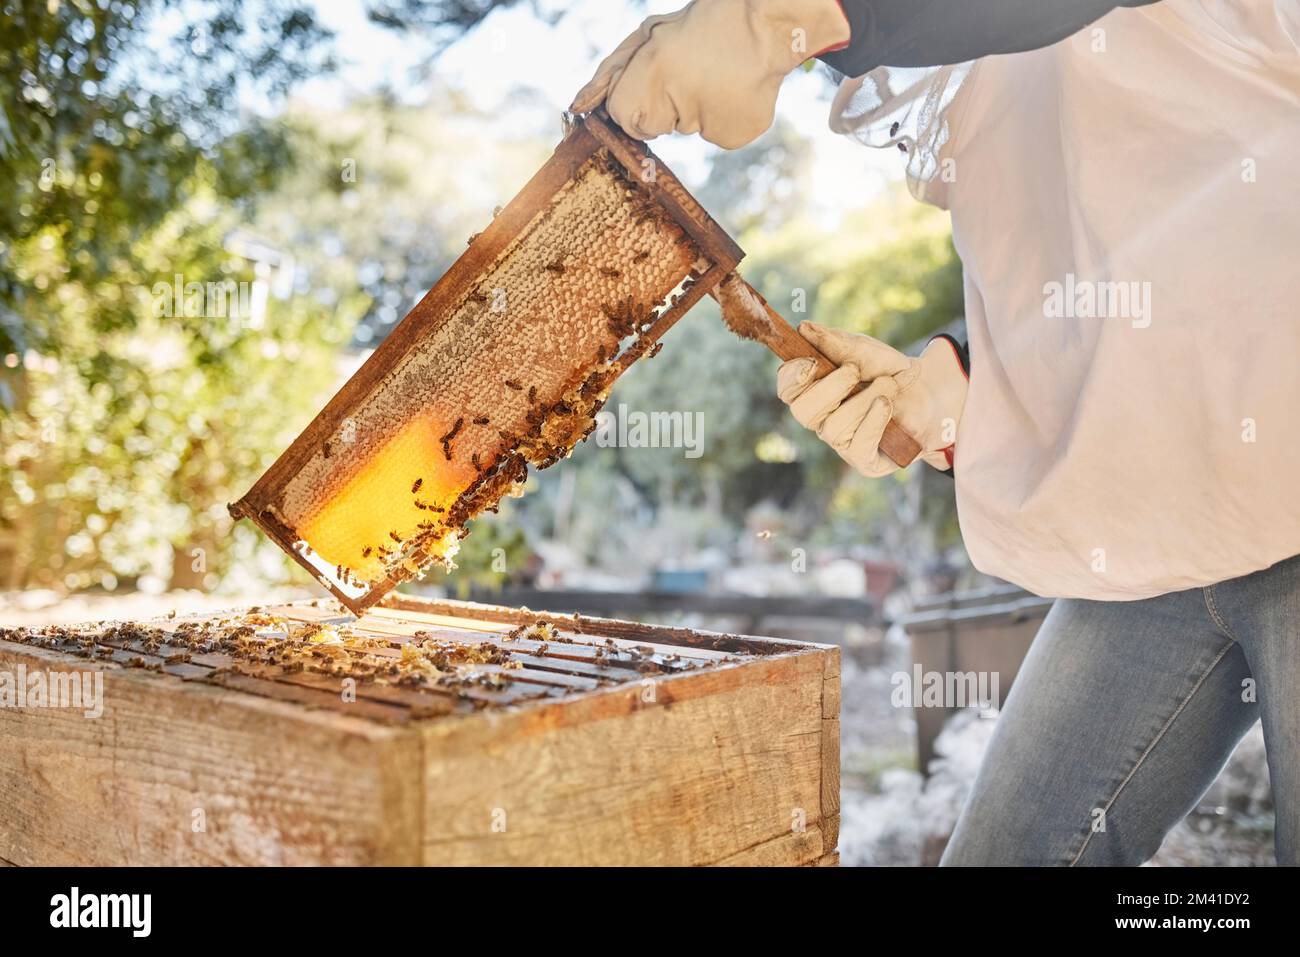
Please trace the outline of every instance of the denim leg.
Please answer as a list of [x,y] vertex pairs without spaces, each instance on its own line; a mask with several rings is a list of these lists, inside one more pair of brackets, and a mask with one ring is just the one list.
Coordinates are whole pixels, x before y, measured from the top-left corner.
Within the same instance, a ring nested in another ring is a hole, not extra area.
[[976,781],[942,861],[946,865],[1138,865],[1153,856],[1167,832],[1193,808],[1259,714],[1256,703],[1242,700],[1242,684],[1250,675],[1242,649],[1211,617],[1201,588],[1134,602],[1057,601],[1034,641],[1005,704]]
[[1295,557],[1256,573],[1206,588],[1208,605],[1226,630],[1239,640],[1257,686],[1253,689],[1260,707],[1276,817],[1275,841],[1278,864],[1300,866],[1300,557]]

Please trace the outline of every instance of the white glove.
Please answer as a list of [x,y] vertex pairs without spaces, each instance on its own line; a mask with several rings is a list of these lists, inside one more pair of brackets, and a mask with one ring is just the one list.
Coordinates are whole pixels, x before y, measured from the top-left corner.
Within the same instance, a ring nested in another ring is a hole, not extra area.
[[724,148],[733,149],[752,141],[772,124],[778,90],[784,77],[809,57],[850,40],[850,29],[837,0],[695,0],[675,13],[649,17],[602,62],[592,80],[578,93],[569,111],[586,114],[605,102],[611,118],[633,137],[645,140],[673,131],[696,134]]
[[[804,321],[797,330],[838,368],[819,380],[814,378],[816,363],[811,359],[795,359],[782,364],[778,372],[778,394],[801,424],[814,431],[857,471],[871,478],[895,472],[897,465],[878,450],[886,424],[892,419],[922,446],[921,458],[939,470],[948,469],[965,398],[968,381],[951,341],[935,338],[915,359],[869,336],[828,328]],[[850,395],[862,381],[870,384],[857,395]]]

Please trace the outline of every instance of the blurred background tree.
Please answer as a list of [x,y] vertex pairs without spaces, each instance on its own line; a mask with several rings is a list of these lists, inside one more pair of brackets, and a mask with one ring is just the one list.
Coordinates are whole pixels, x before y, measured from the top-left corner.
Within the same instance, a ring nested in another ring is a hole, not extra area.
[[355,321],[347,307],[327,309],[290,295],[249,316],[207,303],[162,303],[154,292],[174,280],[253,284],[257,265],[227,242],[295,160],[284,124],[249,113],[250,98],[277,103],[297,81],[331,70],[330,37],[305,5],[274,0],[232,0],[223,3],[6,1],[0,19],[0,178],[7,200],[0,208],[0,398],[0,587],[113,587],[152,578],[160,583],[214,585],[235,547],[223,504],[266,465],[268,454],[293,434],[285,426],[308,411],[335,377],[335,355]]

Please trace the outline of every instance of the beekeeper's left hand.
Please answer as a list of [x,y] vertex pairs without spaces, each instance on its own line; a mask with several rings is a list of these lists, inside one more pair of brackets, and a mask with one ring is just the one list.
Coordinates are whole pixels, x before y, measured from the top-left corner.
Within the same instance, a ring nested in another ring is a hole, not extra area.
[[808,58],[849,41],[850,29],[837,0],[695,0],[675,13],[649,17],[601,63],[594,77],[578,94],[569,110],[585,114],[605,103],[610,116],[631,136],[647,140],[672,131],[694,133],[723,148],[733,149],[751,142],[772,124],[779,85],[787,74]]

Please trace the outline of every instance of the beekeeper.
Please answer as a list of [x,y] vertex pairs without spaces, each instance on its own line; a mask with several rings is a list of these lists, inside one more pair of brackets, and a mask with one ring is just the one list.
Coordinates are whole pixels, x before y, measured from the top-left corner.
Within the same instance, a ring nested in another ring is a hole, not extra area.
[[649,18],[604,61],[572,107],[583,113],[601,104],[634,137],[693,132],[727,149],[746,145],[770,125],[782,77],[812,55],[846,75],[832,107],[832,128],[898,151],[915,195],[948,209],[963,267],[969,352],[942,338],[911,359],[876,339],[804,322],[799,331],[840,367],[818,382],[808,359],[782,364],[776,388],[795,416],[865,476],[882,476],[896,467],[877,448],[890,417],[922,443],[926,462],[954,472],[962,534],[975,567],[1057,600],[1027,656],[944,858],[947,864],[1134,864],[1145,861],[1207,789],[1244,733],[1262,718],[1275,803],[1277,859],[1300,864],[1300,440],[1300,0],[841,0],[696,0],[676,13]]

